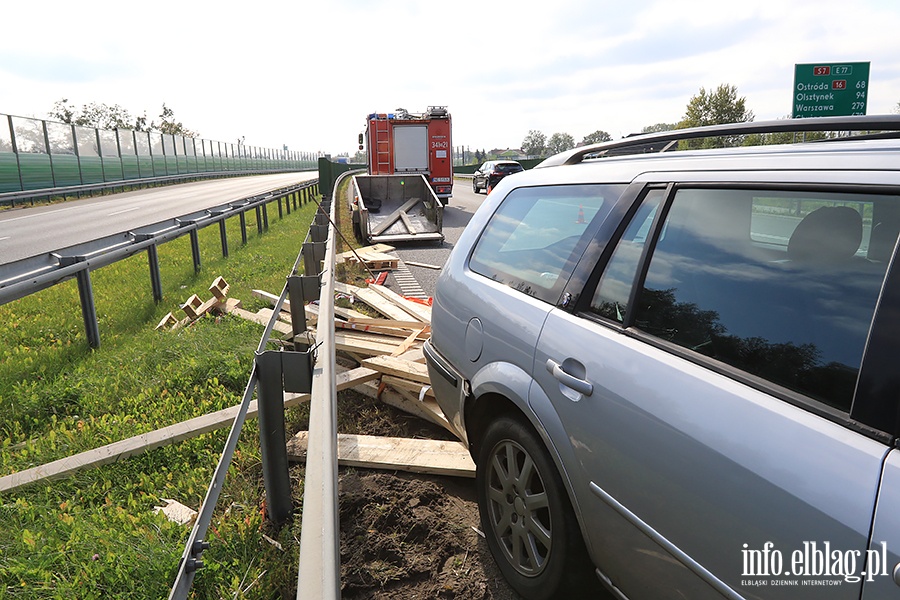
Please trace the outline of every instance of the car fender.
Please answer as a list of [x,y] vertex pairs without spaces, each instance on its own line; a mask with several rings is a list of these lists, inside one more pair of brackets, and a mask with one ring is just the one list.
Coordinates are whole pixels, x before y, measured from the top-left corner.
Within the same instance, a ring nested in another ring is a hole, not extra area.
[[567,439],[565,430],[549,398],[528,372],[514,364],[506,362],[494,362],[483,367],[476,372],[470,381],[471,391],[462,410],[463,426],[468,433],[470,427],[465,418],[471,413],[472,404],[485,400],[485,396],[498,395],[508,399],[527,419],[544,443],[561,477],[580,528],[589,553],[593,556],[589,538],[586,534],[581,508],[574,493],[572,479],[563,464],[578,464],[571,447],[558,448],[551,439]]

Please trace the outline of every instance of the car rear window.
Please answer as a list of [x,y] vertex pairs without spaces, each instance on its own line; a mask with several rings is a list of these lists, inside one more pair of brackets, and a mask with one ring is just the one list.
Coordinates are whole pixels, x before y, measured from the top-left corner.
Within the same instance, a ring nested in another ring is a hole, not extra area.
[[524,170],[522,166],[517,164],[500,164],[495,167],[497,171],[504,172],[516,172]]
[[509,193],[491,218],[474,249],[469,262],[470,270],[542,300],[555,303],[587,241],[624,189],[625,185],[567,185],[518,188]]

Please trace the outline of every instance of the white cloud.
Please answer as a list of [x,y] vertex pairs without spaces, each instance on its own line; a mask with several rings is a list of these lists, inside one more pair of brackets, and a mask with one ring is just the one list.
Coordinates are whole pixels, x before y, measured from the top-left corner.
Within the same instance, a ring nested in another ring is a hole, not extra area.
[[76,7],[58,0],[39,0],[0,8],[5,30],[0,42],[0,112],[41,117],[63,96],[77,105],[95,101],[122,105],[134,113],[156,117],[164,101],[184,124],[208,138],[229,141],[244,135],[248,144],[327,152],[352,151],[367,113],[403,107],[416,112],[434,104],[447,105],[454,117],[454,144],[480,148],[517,146],[530,129],[570,133],[577,140],[600,128],[620,137],[653,123],[679,121],[692,94],[725,83],[736,85],[759,120],[789,114],[794,63],[825,61],[871,61],[869,114],[889,112],[900,100],[900,56],[896,52],[896,31],[900,30],[900,7],[889,1],[861,0],[851,7],[835,0],[753,1],[727,5],[717,1],[595,2],[577,1],[496,3],[467,0],[439,4],[409,0],[334,0],[318,3],[277,0],[257,4],[162,0],[151,4],[85,0]]

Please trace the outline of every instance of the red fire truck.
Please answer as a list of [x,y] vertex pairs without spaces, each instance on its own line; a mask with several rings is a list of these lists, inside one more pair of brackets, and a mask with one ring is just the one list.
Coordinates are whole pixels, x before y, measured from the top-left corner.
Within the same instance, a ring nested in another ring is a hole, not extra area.
[[452,193],[452,165],[451,118],[446,106],[430,106],[425,113],[419,114],[410,113],[404,109],[398,109],[392,113],[371,113],[367,118],[366,140],[368,155],[368,171],[369,175],[421,174],[425,176],[441,202],[446,205]]

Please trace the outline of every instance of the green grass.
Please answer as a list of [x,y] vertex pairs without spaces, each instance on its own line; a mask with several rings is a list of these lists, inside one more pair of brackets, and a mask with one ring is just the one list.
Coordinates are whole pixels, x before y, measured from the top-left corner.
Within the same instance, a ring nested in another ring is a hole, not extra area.
[[[230,283],[229,297],[239,298],[250,311],[266,305],[249,294],[254,287],[280,293],[308,230],[316,205],[311,203],[279,220],[276,204],[269,205],[269,231],[258,237],[254,211],[247,212],[248,243],[242,247],[238,218],[227,221],[230,258],[222,258],[218,226],[204,228],[199,234],[203,267],[195,275],[187,236],[159,247],[164,299],[158,306],[152,300],[146,252],[91,273],[102,341],[99,350],[89,350],[74,280],[0,307],[0,475],[5,475],[239,403],[263,327],[231,316],[205,317],[184,329],[155,331],[156,324],[194,293],[207,300],[209,283],[220,274]],[[198,510],[225,442],[226,429],[55,481],[38,483],[0,497],[0,598],[166,598],[190,529],[152,511],[169,497]],[[197,574],[192,594],[198,598],[272,598],[295,583],[299,519],[280,531],[270,530],[261,513],[263,491],[256,421],[250,419],[245,427],[208,536],[213,546],[203,555],[207,567]],[[263,532],[281,542],[283,551],[262,539]]]

